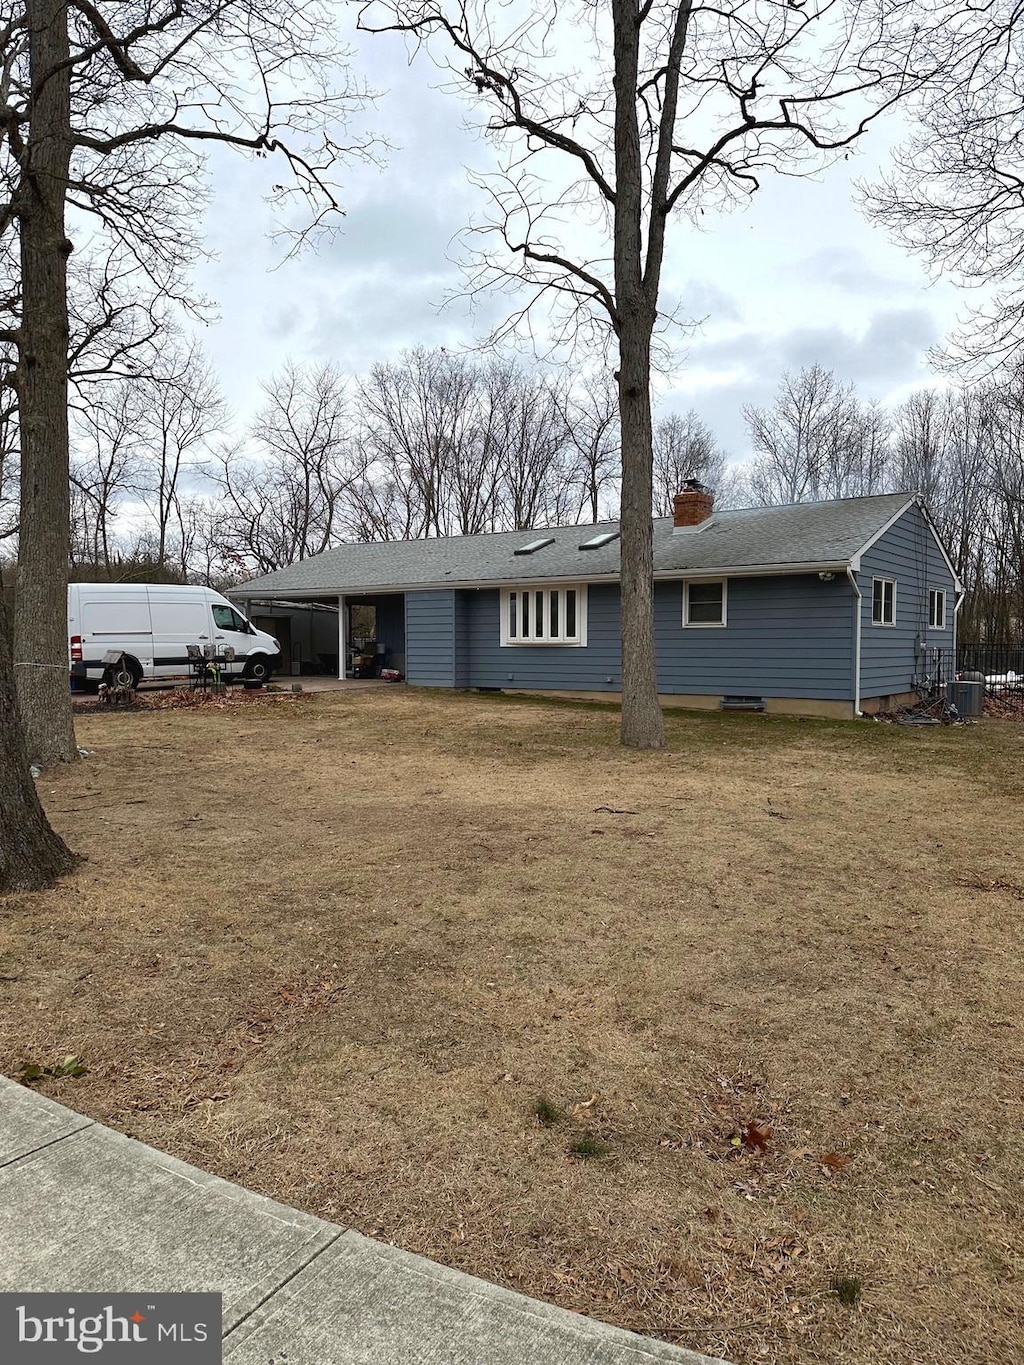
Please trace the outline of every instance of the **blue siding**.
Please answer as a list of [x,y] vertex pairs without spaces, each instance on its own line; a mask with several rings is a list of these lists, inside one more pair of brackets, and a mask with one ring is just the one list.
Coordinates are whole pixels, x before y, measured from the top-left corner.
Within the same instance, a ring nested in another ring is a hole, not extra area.
[[[682,626],[682,582],[659,582],[654,589],[659,688],[665,694],[743,695],[849,701],[854,697],[856,600],[846,576],[838,572],[830,583],[813,574],[729,579],[726,627],[688,629]],[[618,586],[592,583],[588,590],[586,647],[500,646],[499,590],[435,590],[406,593],[406,671],[409,681],[419,685],[600,691],[618,691],[621,685]],[[858,582],[863,594],[861,696],[867,698],[909,691],[917,668],[916,641],[952,649],[955,584],[923,515],[915,505],[864,556]],[[872,578],[893,577],[897,583],[897,626],[872,625]],[[943,588],[947,594],[947,626],[943,632],[927,630],[928,588]]]
[[[727,627],[720,629],[685,629],[682,625],[682,583],[657,583],[655,603],[659,688],[663,693],[733,694],[849,700],[853,697],[853,633],[855,597],[845,576],[825,584],[814,575],[732,580],[728,589]],[[500,646],[499,593],[494,589],[458,593],[456,686],[618,691],[621,684],[618,585],[589,585],[587,646]]]
[[465,611],[468,660],[463,686],[617,691],[621,684],[619,622],[619,594],[617,585],[590,585],[588,591],[587,646],[500,646],[499,592],[493,589],[460,593]]
[[[921,509],[915,505],[905,513],[864,556],[857,581],[863,595],[862,610],[861,697],[887,696],[909,691],[917,669],[916,642],[951,650],[953,646],[955,583]],[[872,624],[873,580],[876,576],[896,580],[896,622],[893,627]],[[928,589],[937,587],[946,591],[946,630],[928,630]]]
[[848,580],[842,574],[825,583],[813,574],[807,575],[729,579],[727,591],[727,625],[722,628],[686,628],[682,627],[683,593],[682,583],[657,583],[655,599],[659,688],[664,693],[730,694],[849,701],[853,694],[853,635],[856,600]]
[[455,685],[455,651],[456,595],[453,590],[407,592],[405,616],[406,675],[409,682],[417,685],[451,687]]
[[459,687],[471,687],[470,603],[474,595],[461,592],[456,594],[454,636],[454,686]]

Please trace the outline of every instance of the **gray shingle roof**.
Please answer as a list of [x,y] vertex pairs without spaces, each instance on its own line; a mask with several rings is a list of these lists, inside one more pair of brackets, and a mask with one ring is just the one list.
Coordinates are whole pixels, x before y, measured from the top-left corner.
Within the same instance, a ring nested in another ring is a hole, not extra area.
[[[593,550],[579,550],[580,543],[605,531],[617,531],[618,522],[411,541],[346,544],[230,590],[233,597],[324,595],[467,584],[558,580],[581,581],[618,576],[619,540]],[[674,535],[671,518],[654,522],[654,564],[656,574],[685,572],[708,573],[729,569],[746,570],[762,567],[768,572],[803,566],[843,566],[909,502],[912,495],[902,493],[824,502],[717,512],[698,529]],[[517,556],[513,551],[539,538],[542,532],[554,541],[532,554]]]

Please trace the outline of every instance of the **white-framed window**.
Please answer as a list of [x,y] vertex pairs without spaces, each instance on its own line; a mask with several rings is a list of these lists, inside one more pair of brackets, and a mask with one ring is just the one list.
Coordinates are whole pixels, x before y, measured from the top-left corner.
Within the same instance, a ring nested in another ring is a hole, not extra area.
[[896,616],[896,584],[895,580],[880,578],[873,578],[872,621],[875,625],[891,626],[895,624]]
[[929,629],[940,630],[946,630],[946,590],[931,588],[929,592]]
[[683,589],[683,627],[699,628],[704,627],[724,627],[727,622],[727,580],[708,580],[706,581],[685,581]]
[[501,629],[500,646],[542,645],[586,646],[587,585],[574,586],[544,587],[527,586],[501,589],[500,597]]

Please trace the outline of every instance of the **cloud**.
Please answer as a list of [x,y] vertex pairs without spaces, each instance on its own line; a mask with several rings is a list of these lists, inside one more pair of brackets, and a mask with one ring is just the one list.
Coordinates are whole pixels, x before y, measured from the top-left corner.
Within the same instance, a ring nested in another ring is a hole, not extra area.
[[728,381],[720,385],[693,389],[679,389],[667,394],[657,408],[657,415],[661,416],[673,412],[684,413],[691,408],[695,410],[715,435],[726,454],[732,459],[743,459],[749,454],[747,428],[743,418],[743,410],[746,405],[762,406],[771,401],[777,380],[766,378],[762,381]]
[[875,314],[866,328],[858,337],[839,327],[799,328],[781,337],[776,344],[786,367],[808,366],[817,363],[836,371],[840,379],[871,383],[883,382],[887,389],[918,374],[924,374],[923,358],[927,348],[938,340],[939,330],[930,312],[922,308],[889,309]]
[[713,380],[714,375],[753,379],[771,373],[777,378],[782,369],[820,364],[835,371],[843,381],[883,381],[890,388],[922,371],[924,351],[938,339],[940,329],[931,313],[923,308],[886,309],[873,314],[859,334],[837,325],[795,327],[785,331],[745,330],[692,342],[686,370],[696,371]]
[[683,315],[699,323],[706,322],[710,325],[742,322],[742,315],[735,299],[731,294],[711,281],[703,279],[688,279],[679,291],[679,302]]
[[302,319],[301,310],[292,299],[273,305],[264,312],[264,324],[265,336],[274,341],[286,341],[295,336],[299,329]]
[[[361,374],[373,363],[396,356],[401,350],[418,346],[461,348],[473,331],[468,302],[458,299],[442,308],[443,297],[459,277],[453,274],[401,273],[383,265],[373,272],[361,272],[359,276],[320,298],[307,331],[307,344],[318,356],[335,359],[344,367]],[[503,306],[500,300],[484,301],[484,305],[499,314]]]
[[783,267],[781,274],[804,283],[825,284],[845,293],[866,297],[891,297],[895,294],[913,292],[913,282],[873,268],[864,252],[848,247],[831,247],[817,251]]
[[[477,342],[507,315],[514,300],[498,292],[442,304],[461,287],[462,230],[487,211],[484,197],[469,178],[494,166],[494,148],[468,124],[482,112],[437,87],[451,76],[418,59],[410,67],[403,39],[355,37],[358,69],[384,95],[367,121],[391,144],[385,165],[354,166],[340,170],[345,217],[336,236],[282,265],[286,246],[268,241],[270,217],[259,196],[281,173],[271,162],[249,162],[216,148],[211,156],[215,197],[206,218],[207,238],[219,258],[199,271],[201,288],[220,302],[222,322],[201,335],[241,420],[259,401],[259,384],[286,360],[332,361],[357,374],[416,345],[458,348]],[[945,283],[924,292],[925,279],[919,265],[867,225],[851,206],[847,171],[841,169],[818,184],[779,178],[768,182],[745,213],[702,218],[700,231],[678,219],[670,230],[663,280],[663,308],[700,324],[696,330],[670,329],[678,365],[660,405],[662,411],[696,409],[735,455],[747,451],[742,406],[770,402],[783,369],[820,362],[859,386],[862,396],[882,398],[928,381],[925,353],[955,317],[956,291]],[[569,244],[584,253],[593,242],[588,218]]]
[[406,194],[399,205],[385,190],[376,195],[368,196],[349,210],[344,224],[325,254],[325,264],[342,271],[356,262],[361,269],[384,263],[396,269],[427,271],[436,271],[460,256],[459,235],[464,228],[468,211],[461,214],[452,211],[452,205],[429,196]]
[[747,430],[742,415],[744,405],[763,406],[771,402],[783,371],[819,364],[833,370],[842,383],[855,383],[863,399],[889,399],[896,391],[929,381],[925,352],[937,339],[940,331],[933,315],[924,308],[886,309],[873,314],[859,333],[839,326],[800,326],[781,332],[748,329],[693,342],[676,384],[659,403],[659,412],[683,411],[692,406],[710,426],[729,453],[740,457],[748,452]]

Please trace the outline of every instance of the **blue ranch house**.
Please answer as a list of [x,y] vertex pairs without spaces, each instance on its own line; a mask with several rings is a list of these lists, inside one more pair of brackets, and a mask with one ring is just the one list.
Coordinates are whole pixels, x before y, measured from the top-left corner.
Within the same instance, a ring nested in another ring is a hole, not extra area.
[[[963,590],[921,497],[896,494],[730,511],[715,511],[711,492],[694,483],[674,498],[674,517],[654,521],[655,614],[659,689],[664,704],[705,708],[744,706],[780,713],[850,717],[913,701],[937,682],[939,669],[955,648],[956,618]],[[230,590],[251,616],[270,601],[279,615],[291,604],[329,605],[338,609],[338,652],[327,656],[345,677],[367,648],[378,662],[401,670],[413,685],[617,697],[620,681],[618,524],[600,524],[409,541],[346,544]]]

